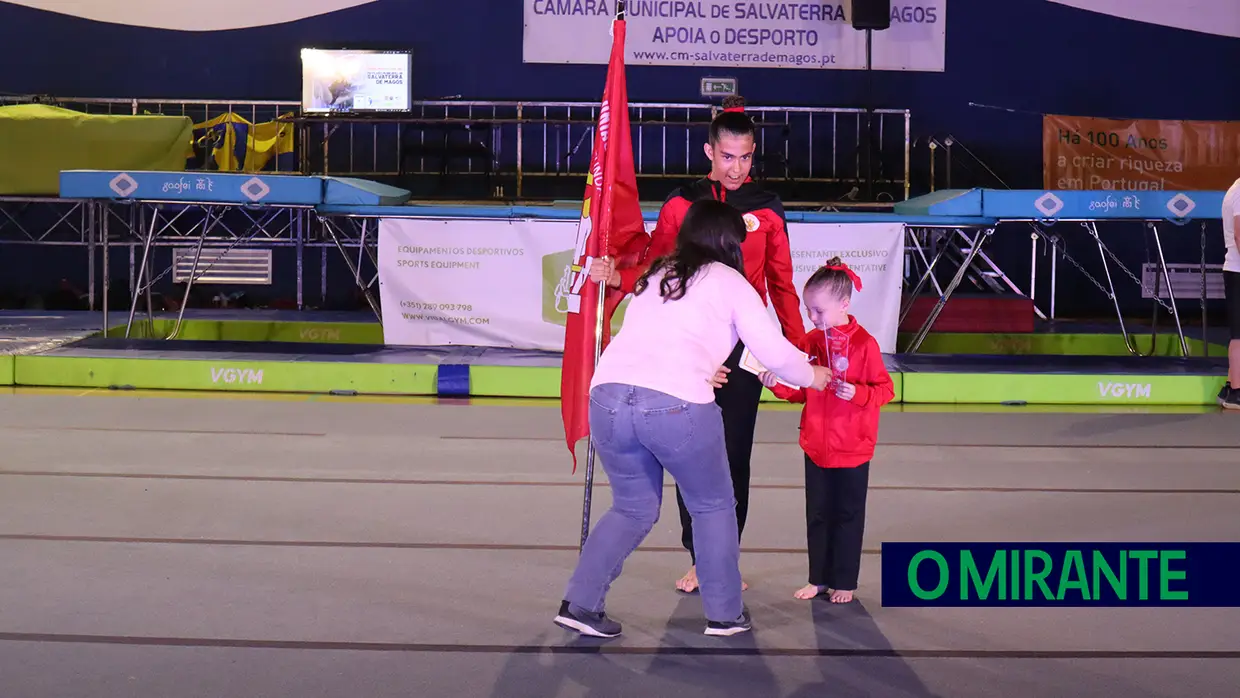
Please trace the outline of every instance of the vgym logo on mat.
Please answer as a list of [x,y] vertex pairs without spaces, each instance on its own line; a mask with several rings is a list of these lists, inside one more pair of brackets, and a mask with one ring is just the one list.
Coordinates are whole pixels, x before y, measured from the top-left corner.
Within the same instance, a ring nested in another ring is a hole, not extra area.
[[262,385],[264,371],[260,369],[210,368],[212,383]]
[[1100,381],[1098,387],[1100,398],[1117,398],[1150,400],[1152,396],[1152,384],[1106,382]]
[[1086,607],[1153,606],[1240,607],[1240,594],[1234,582],[1240,569],[1240,543],[900,543],[882,543],[882,604],[887,607],[1038,606]]

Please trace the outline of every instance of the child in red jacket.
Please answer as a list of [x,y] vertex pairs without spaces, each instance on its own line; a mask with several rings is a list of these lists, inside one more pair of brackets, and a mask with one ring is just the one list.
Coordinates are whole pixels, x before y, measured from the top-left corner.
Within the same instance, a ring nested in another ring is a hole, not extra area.
[[832,603],[849,603],[858,584],[870,463],[876,446],[880,408],[894,398],[893,383],[886,369],[877,341],[848,313],[853,289],[861,290],[860,278],[837,257],[818,270],[807,282],[802,296],[814,329],[806,336],[804,349],[811,355],[811,363],[830,366],[835,376],[826,391],[792,389],[777,383],[774,375],[764,371],[759,378],[778,398],[805,405],[800,425],[800,444],[805,452],[806,501],[809,584],[795,593],[797,599],[809,600],[827,592]]

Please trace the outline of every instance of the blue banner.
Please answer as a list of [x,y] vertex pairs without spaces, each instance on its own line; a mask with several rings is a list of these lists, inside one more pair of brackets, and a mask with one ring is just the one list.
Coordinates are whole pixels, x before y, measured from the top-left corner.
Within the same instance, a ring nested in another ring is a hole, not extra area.
[[882,605],[889,607],[1118,607],[1135,606],[1240,607],[1240,543],[1064,543],[1060,542],[958,543],[882,543]]
[[1059,190],[1055,191],[1031,190],[982,190],[982,216],[999,219],[1068,220],[1098,220],[1107,219],[1184,221],[1208,219],[1219,220],[1222,216],[1223,191],[1156,191],[1140,192]]
[[219,203],[282,206],[315,206],[323,202],[324,185],[322,177],[286,175],[204,172],[101,171],[74,170],[62,172],[60,178],[60,197],[68,199],[135,200],[144,201],[170,201],[192,203]]

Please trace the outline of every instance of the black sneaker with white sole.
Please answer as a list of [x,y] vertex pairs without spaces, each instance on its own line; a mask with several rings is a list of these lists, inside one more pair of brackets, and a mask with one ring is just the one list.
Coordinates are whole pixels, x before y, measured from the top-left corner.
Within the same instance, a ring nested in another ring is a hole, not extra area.
[[751,620],[748,611],[743,611],[740,617],[734,621],[708,621],[704,634],[711,636],[730,636],[750,631],[752,628]]
[[563,601],[554,622],[561,627],[578,632],[584,635],[603,638],[612,638],[621,635],[621,624],[609,618],[602,612],[591,612],[571,604],[567,601]]
[[1219,394],[1219,403],[1224,409],[1240,410],[1240,389],[1230,388],[1230,384],[1224,386],[1224,390]]

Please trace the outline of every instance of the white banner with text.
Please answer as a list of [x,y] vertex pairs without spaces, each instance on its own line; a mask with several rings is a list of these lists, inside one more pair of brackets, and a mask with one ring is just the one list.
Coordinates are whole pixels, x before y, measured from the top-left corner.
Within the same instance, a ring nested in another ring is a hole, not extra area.
[[[577,221],[382,219],[379,228],[379,267],[384,343],[399,346],[432,346],[457,345],[562,351],[567,309],[567,289]],[[860,274],[865,288],[853,298],[853,314],[875,336],[884,352],[894,352],[901,299],[904,239],[902,224],[838,224],[790,223],[789,230],[797,294],[814,271],[832,256],[839,256]],[[613,332],[621,328],[627,303],[622,304],[613,323]]]
[[[794,285],[799,296],[811,275],[832,257],[838,256],[859,275],[863,285],[862,291],[852,296],[850,313],[875,337],[884,353],[895,353],[903,286],[904,226],[900,223],[830,224],[820,223],[788,223],[788,231],[794,268]],[[813,328],[802,305],[802,313],[807,329]]]
[[[627,11],[626,65],[793,68],[860,70],[866,69],[866,32],[851,27],[852,2],[785,2],[734,0],[628,0]],[[524,0],[524,62],[535,63],[607,64],[610,46],[608,29],[615,12],[615,0]],[[891,4],[889,29],[872,31],[871,68],[876,70],[940,72],[945,71],[946,0],[898,0]]]

